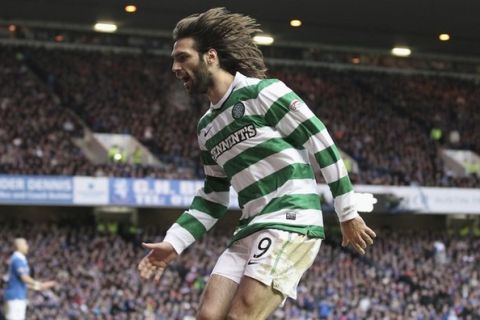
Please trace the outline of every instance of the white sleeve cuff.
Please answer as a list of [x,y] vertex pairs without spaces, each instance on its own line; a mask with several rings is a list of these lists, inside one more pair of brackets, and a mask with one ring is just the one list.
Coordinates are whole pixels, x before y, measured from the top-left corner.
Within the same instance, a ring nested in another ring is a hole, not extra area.
[[359,216],[358,212],[355,210],[353,211],[352,211],[347,214],[338,217],[340,222],[344,222],[355,218]]
[[359,216],[357,209],[354,193],[353,191],[348,192],[348,193],[338,196],[334,200],[334,207],[340,222],[344,222],[355,218]]
[[170,243],[173,247],[179,256],[188,246],[189,246],[195,241],[194,237],[185,229],[179,225],[175,223],[168,231],[163,241]]

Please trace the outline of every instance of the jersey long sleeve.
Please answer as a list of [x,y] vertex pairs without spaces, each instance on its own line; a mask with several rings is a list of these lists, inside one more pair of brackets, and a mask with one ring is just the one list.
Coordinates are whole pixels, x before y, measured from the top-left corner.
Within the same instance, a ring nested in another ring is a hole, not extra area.
[[276,90],[264,90],[261,92],[264,105],[267,110],[265,116],[267,122],[278,130],[287,141],[296,147],[305,149],[314,156],[321,169],[321,172],[334,198],[334,206],[340,222],[346,221],[355,218],[358,214],[355,204],[353,187],[349,178],[345,165],[335,144],[323,123],[295,93],[282,83],[276,86]]
[[183,213],[167,232],[164,241],[169,242],[178,254],[184,251],[187,247],[200,238],[214,226],[216,222],[224,216],[227,210],[229,203],[229,196],[230,182],[222,168],[217,165],[211,158],[209,153],[201,149],[201,156],[204,167],[205,176],[204,186],[196,194],[189,209]]

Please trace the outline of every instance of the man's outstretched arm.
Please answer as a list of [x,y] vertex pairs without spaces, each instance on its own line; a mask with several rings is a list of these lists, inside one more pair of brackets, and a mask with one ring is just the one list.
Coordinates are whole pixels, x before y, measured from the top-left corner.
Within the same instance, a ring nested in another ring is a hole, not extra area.
[[165,268],[172,260],[183,252],[186,248],[199,239],[214,226],[216,222],[224,216],[227,211],[229,203],[229,196],[230,182],[222,168],[215,163],[207,152],[202,149],[202,159],[206,176],[203,188],[198,191],[189,209],[183,213],[175,223],[169,229],[163,241],[159,243],[143,244],[144,247],[151,250],[148,255],[143,258],[138,266],[141,276],[148,279],[153,276],[157,279],[159,279]]

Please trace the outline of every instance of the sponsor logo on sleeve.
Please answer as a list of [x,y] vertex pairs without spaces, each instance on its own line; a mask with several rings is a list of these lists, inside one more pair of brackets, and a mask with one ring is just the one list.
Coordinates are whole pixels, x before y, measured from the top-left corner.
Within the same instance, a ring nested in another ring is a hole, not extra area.
[[292,111],[296,111],[301,107],[302,103],[302,102],[296,99],[294,99],[294,101],[293,99],[289,105],[289,109]]

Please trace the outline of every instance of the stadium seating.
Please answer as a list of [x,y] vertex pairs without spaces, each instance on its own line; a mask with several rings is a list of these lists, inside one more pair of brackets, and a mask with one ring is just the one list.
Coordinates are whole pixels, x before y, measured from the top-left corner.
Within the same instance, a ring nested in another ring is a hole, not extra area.
[[[61,148],[55,147],[55,152],[61,153],[64,166],[51,152],[33,151],[14,155],[20,161],[13,161],[9,152],[3,152],[0,161],[0,170],[4,173],[135,176],[148,176],[174,178],[202,178],[195,132],[197,121],[209,105],[204,98],[187,96],[171,74],[169,59],[159,55],[15,47],[2,51],[2,60],[0,72],[16,74],[16,84],[2,86],[2,129],[10,132],[2,148],[16,149],[19,139],[31,149],[52,148],[48,143],[37,139],[62,140]],[[445,169],[439,154],[442,147],[465,148],[480,153],[480,134],[478,106],[480,90],[476,82],[452,78],[349,71],[337,71],[330,69],[273,66],[271,76],[280,78],[295,90],[326,124],[338,145],[359,164],[360,172],[351,176],[355,183],[368,184],[477,187],[480,183],[478,174],[456,179]],[[93,132],[124,133],[133,135],[169,166],[161,169],[151,167],[113,164],[97,165],[90,164],[70,140],[82,132],[82,125]],[[41,119],[33,124],[38,130],[22,130],[15,135],[8,127],[22,128],[25,117]],[[32,114],[12,117],[6,112],[21,109],[21,113],[31,110]],[[439,140],[431,139],[431,129],[439,129],[443,135]],[[35,142],[27,136],[33,132],[37,132]],[[449,138],[454,132],[461,138],[454,141]],[[24,58],[20,62],[17,58],[20,51]],[[55,123],[55,134],[51,133],[52,123]],[[31,156],[36,152],[43,156]]]
[[[480,318],[480,274],[478,268],[480,260],[480,238],[448,234],[444,232],[424,232],[381,230],[379,234],[385,235],[371,248],[366,256],[359,256],[351,251],[343,249],[331,234],[324,243],[314,264],[301,281],[297,301],[288,300],[284,309],[277,310],[271,319],[307,320],[314,319],[472,319]],[[30,240],[31,248],[29,258],[35,277],[42,279],[55,279],[61,284],[57,289],[43,293],[30,293],[29,319],[176,319],[183,320],[194,315],[203,288],[217,257],[228,241],[227,234],[211,234],[193,246],[168,269],[159,283],[141,280],[135,266],[145,253],[136,236],[125,237],[98,233],[94,227],[43,225],[7,225],[0,226],[0,256],[5,263],[10,252],[9,240],[20,234]],[[141,236],[142,241],[159,241],[159,230],[148,229]],[[0,274],[6,273],[6,264],[1,264]]]

